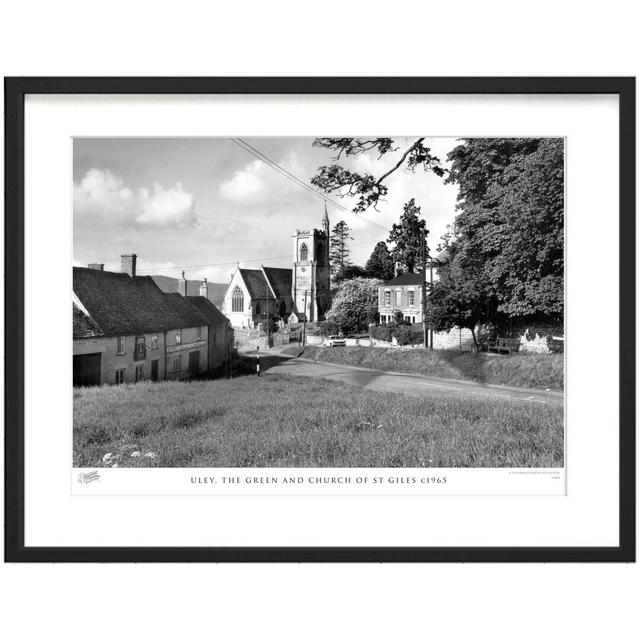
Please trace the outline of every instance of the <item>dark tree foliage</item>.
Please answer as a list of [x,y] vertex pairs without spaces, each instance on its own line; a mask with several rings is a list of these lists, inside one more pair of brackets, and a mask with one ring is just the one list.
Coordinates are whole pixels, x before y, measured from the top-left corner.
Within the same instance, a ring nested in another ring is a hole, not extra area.
[[351,252],[348,245],[349,241],[353,239],[351,235],[351,229],[343,219],[337,223],[332,229],[330,237],[330,258],[331,274],[334,279],[339,272],[346,266],[351,264],[349,257]]
[[564,234],[563,226],[564,208],[564,148],[562,139],[470,139],[455,148],[449,155],[452,165],[447,181],[459,184],[459,210],[451,243],[460,274],[473,274],[472,283],[483,295],[485,308],[507,317],[536,316],[559,321],[563,318]]
[[[390,232],[388,242],[393,244],[391,255],[394,262],[399,262],[403,269],[411,273],[415,272],[417,267],[421,267],[422,251],[422,242],[424,237],[426,246],[426,237],[428,233],[425,220],[420,218],[420,207],[415,204],[415,199],[413,198],[406,203],[398,224],[394,223]],[[429,255],[427,246],[425,255]]]
[[[312,184],[327,193],[335,192],[342,197],[357,197],[356,206],[352,209],[356,213],[362,213],[371,206],[377,209],[377,204],[388,193],[388,188],[384,183],[387,177],[404,165],[407,170],[414,171],[418,167],[442,177],[445,173],[438,158],[431,154],[430,148],[424,145],[424,138],[418,138],[405,149],[400,157],[388,171],[377,177],[370,174],[361,174],[344,167],[338,163],[319,167],[318,172],[311,180]],[[333,159],[337,163],[344,156],[345,158],[368,152],[376,152],[380,158],[389,153],[400,151],[391,138],[319,138],[314,141],[314,146],[322,147],[337,152]]]
[[376,244],[372,253],[365,266],[366,271],[370,277],[378,278],[384,281],[390,280],[394,274],[394,261],[385,241],[381,241]]
[[455,245],[448,248],[450,257],[449,261],[438,269],[438,279],[434,282],[427,299],[427,318],[430,325],[437,331],[445,331],[455,327],[467,328],[471,330],[476,351],[478,347],[475,326],[495,320],[491,305],[488,302],[483,284],[482,266],[479,261],[475,262],[462,260],[460,254],[455,253]]
[[375,276],[368,273],[366,269],[358,265],[345,265],[338,270],[334,279],[334,285],[338,285],[344,281],[356,278],[370,278]]

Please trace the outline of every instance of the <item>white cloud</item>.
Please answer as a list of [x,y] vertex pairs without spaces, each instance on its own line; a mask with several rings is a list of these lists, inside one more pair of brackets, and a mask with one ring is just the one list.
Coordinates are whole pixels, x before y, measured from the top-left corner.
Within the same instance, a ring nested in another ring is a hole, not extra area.
[[233,202],[253,201],[257,195],[261,194],[265,189],[265,183],[260,175],[264,172],[264,165],[261,161],[257,159],[244,167],[244,169],[235,172],[232,178],[221,183],[219,187],[219,192],[222,197]]
[[78,222],[85,220],[92,223],[99,222],[104,226],[116,226],[120,224],[134,224],[140,227],[164,228],[190,226],[196,222],[193,195],[185,191],[181,183],[167,189],[156,183],[151,190],[142,188],[135,192],[124,184],[123,179],[110,171],[92,168],[85,175],[79,183],[74,182],[74,214]]
[[153,188],[153,192],[149,193],[146,189],[140,190],[139,198],[142,211],[136,218],[136,222],[141,225],[158,227],[185,226],[194,221],[194,198],[192,194],[185,192],[181,183],[177,183],[172,189],[164,190],[157,182]]

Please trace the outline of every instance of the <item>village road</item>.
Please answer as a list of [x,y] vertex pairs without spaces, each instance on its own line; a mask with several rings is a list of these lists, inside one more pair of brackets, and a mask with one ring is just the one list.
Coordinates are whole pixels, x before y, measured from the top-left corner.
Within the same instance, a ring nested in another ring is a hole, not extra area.
[[262,372],[266,375],[279,374],[321,378],[336,381],[374,391],[397,392],[422,397],[434,397],[457,396],[491,398],[563,406],[564,397],[562,392],[520,388],[409,374],[393,373],[370,369],[307,360],[299,358],[264,354],[260,359]]

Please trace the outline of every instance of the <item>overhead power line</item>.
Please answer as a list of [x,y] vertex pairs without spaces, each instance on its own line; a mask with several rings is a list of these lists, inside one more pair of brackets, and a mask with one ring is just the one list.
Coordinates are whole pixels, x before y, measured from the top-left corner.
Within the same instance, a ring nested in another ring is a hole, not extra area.
[[230,138],[234,143],[241,148],[250,153],[276,171],[305,190],[335,207],[346,212],[367,223],[380,228],[388,233],[388,229],[382,225],[366,218],[357,215],[347,207],[333,200],[327,196],[313,188],[302,180],[241,138]]
[[[270,261],[289,260],[292,258],[291,254],[286,255],[266,257],[249,260],[244,260],[216,263],[212,263],[193,265],[177,265],[169,267],[152,267],[146,268],[142,267],[137,271],[142,272],[170,271],[203,268],[207,267],[232,266],[239,263],[248,264],[259,263],[263,264]],[[353,248],[371,245],[371,241],[349,245]]]

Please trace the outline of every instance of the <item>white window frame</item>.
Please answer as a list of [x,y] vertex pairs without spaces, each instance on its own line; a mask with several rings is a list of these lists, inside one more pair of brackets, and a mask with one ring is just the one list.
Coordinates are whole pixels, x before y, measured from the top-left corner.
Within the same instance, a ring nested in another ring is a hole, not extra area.
[[[117,340],[116,350],[116,354],[118,355],[122,355],[126,353],[126,336],[119,336],[115,339]],[[120,344],[122,340],[122,350],[120,350]]]
[[137,382],[143,380],[144,380],[144,364],[137,364],[135,370],[135,381]]
[[[181,354],[179,355],[174,357],[172,361],[172,373],[177,373],[182,371],[182,356]],[[178,364],[177,368],[176,364]]]
[[402,305],[402,289],[398,289],[394,292],[396,293],[395,300],[395,306],[397,307],[401,307]]
[[120,368],[116,369],[115,374],[116,384],[124,384],[125,380],[125,375],[126,369],[124,368]]
[[392,293],[390,289],[388,289],[384,291],[384,306],[386,307],[390,307],[391,305],[391,297],[392,299],[391,293]]
[[150,340],[150,349],[158,349],[158,334],[152,334]]
[[411,289],[407,290],[407,298],[408,298],[407,302],[407,306],[414,307],[415,305],[415,291],[414,289]]
[[178,345],[182,344],[182,329],[177,329],[179,330],[176,330],[175,340],[175,344]]

